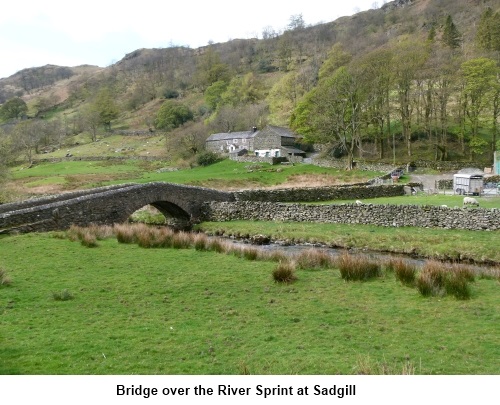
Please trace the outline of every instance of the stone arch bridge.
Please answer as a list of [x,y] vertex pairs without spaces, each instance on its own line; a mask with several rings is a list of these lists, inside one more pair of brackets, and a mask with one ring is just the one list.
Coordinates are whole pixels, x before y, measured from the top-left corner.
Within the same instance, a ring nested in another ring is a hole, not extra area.
[[167,217],[173,217],[178,226],[186,229],[199,220],[203,214],[203,206],[208,202],[234,201],[235,195],[231,193],[204,188],[160,182],[154,182],[145,184],[129,184],[105,187],[84,191],[66,193],[51,197],[47,197],[0,205],[0,233],[21,232],[38,232],[67,229],[72,225],[86,226],[91,224],[106,225],[125,222],[133,212],[147,205],[151,205],[155,207]]

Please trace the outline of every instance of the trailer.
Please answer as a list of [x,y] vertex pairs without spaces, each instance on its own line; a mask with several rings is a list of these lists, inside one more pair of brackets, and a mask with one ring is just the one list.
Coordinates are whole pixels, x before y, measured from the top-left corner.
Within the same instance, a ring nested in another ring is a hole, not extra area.
[[484,175],[480,174],[462,174],[454,174],[453,179],[453,189],[455,194],[464,195],[474,195],[478,196],[482,193],[484,188],[483,181]]

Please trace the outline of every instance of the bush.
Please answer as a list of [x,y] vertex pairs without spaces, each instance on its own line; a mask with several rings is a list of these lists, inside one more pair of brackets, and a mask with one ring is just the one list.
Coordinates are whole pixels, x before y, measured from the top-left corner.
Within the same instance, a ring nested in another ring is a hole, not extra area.
[[294,282],[297,278],[295,274],[295,264],[290,262],[280,262],[273,271],[272,275],[275,282],[284,283],[288,284]]
[[368,258],[360,256],[355,256],[347,254],[343,254],[339,259],[337,263],[342,278],[347,281],[363,281],[380,276],[381,272],[381,267],[379,263],[375,262]]
[[177,90],[171,89],[166,89],[164,93],[164,97],[167,99],[174,99],[179,97],[179,93]]
[[220,156],[214,152],[209,151],[205,151],[197,155],[197,164],[201,166],[208,166],[213,164],[216,163],[221,160]]

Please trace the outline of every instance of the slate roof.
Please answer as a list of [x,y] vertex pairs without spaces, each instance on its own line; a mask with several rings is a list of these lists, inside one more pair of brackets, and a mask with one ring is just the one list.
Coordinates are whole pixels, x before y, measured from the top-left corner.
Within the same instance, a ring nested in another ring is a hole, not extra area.
[[222,140],[241,139],[245,139],[252,138],[258,131],[255,132],[251,131],[244,131],[240,132],[220,133],[218,133],[210,135],[207,139],[207,141],[218,141]]
[[288,128],[273,126],[270,125],[265,128],[283,137],[295,138],[295,136]]
[[216,141],[236,139],[247,139],[255,137],[258,133],[263,132],[273,132],[277,134],[282,137],[295,138],[295,135],[287,128],[275,126],[267,125],[264,129],[256,131],[251,130],[249,131],[222,133],[213,134],[208,137],[206,141]]

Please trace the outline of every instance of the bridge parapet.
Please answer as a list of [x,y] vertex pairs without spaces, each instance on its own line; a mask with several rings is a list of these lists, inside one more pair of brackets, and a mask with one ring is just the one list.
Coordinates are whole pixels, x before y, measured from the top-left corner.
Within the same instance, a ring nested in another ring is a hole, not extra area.
[[164,215],[175,217],[186,223],[193,223],[198,221],[202,215],[204,204],[209,201],[234,201],[234,194],[205,188],[158,182],[142,184],[131,184],[93,189],[86,192],[69,193],[57,196],[31,200],[17,204],[7,204],[0,212],[0,233],[45,231],[67,229],[73,224],[81,226],[87,226],[91,224],[106,225],[125,222],[131,214],[141,207],[151,204],[158,208]]

